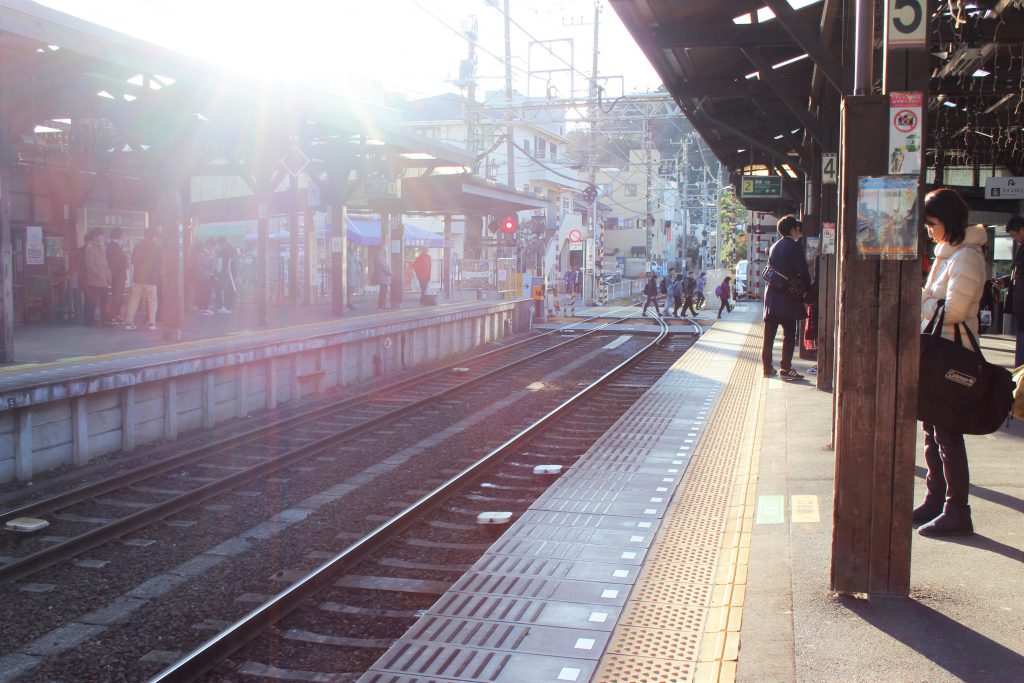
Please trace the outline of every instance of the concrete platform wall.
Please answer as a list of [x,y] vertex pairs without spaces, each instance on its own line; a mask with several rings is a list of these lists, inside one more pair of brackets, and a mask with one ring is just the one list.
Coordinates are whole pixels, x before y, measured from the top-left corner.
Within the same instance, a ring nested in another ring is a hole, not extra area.
[[265,344],[241,342],[232,350],[70,380],[36,385],[0,394],[0,405],[12,406],[0,412],[0,483],[13,480],[30,481],[37,473],[67,465],[83,466],[96,457],[137,448],[190,433],[344,386],[350,386],[466,351],[528,329],[530,302],[507,302],[484,309],[441,314],[431,318],[387,323],[328,334]]

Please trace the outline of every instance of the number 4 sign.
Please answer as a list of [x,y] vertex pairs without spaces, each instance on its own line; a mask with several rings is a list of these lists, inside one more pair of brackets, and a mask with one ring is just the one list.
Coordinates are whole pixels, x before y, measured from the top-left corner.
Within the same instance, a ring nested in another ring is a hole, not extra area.
[[838,175],[837,160],[837,153],[824,153],[822,156],[822,165],[821,169],[822,177],[822,184],[836,184]]
[[887,45],[889,49],[912,48],[922,48],[926,46],[926,0],[888,0],[887,7]]

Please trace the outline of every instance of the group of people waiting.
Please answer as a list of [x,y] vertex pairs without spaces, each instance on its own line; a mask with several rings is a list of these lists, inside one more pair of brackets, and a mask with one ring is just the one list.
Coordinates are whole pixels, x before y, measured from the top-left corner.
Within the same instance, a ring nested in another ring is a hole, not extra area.
[[[653,273],[645,285],[644,292],[646,298],[641,313],[646,316],[647,307],[653,304],[656,313],[664,317],[684,317],[689,310],[689,317],[698,317],[697,309],[703,308],[705,301],[706,273],[702,271],[698,276],[678,274],[675,268],[669,268],[667,275],[663,278]],[[717,318],[722,318],[723,311],[731,312],[733,308],[731,301],[732,296],[731,277],[727,276],[714,290],[719,299],[720,305]],[[664,296],[663,310],[659,303],[659,296]]]
[[[155,229],[147,229],[144,239],[136,245],[129,258],[125,246],[124,233],[121,228],[112,228],[108,236],[100,229],[94,229],[85,234],[85,244],[79,252],[78,273],[80,286],[84,293],[83,321],[88,327],[98,324],[123,325],[126,330],[136,330],[135,318],[141,304],[146,305],[146,318],[149,330],[155,330],[162,259],[162,254]],[[122,318],[123,296],[130,262],[132,273],[131,292],[126,316]]]

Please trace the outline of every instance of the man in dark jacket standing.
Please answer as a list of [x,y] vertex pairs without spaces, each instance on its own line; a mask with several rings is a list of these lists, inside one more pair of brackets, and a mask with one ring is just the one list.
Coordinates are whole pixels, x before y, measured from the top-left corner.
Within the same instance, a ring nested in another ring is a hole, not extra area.
[[797,321],[806,317],[804,302],[788,292],[787,285],[790,280],[801,279],[805,288],[810,286],[810,277],[804,253],[798,241],[802,235],[802,223],[792,215],[786,215],[777,222],[777,230],[781,238],[770,247],[768,263],[774,272],[768,279],[765,298],[764,315],[764,333],[762,347],[763,376],[770,377],[776,374],[772,361],[775,337],[779,326],[783,329],[784,336],[779,375],[781,379],[790,381],[804,378],[791,367],[796,341],[796,331]]
[[135,317],[141,302],[146,301],[148,326],[149,330],[156,330],[156,318],[158,303],[158,287],[161,278],[162,252],[157,240],[158,232],[153,228],[148,228],[142,241],[136,245],[132,255],[132,288],[129,304],[125,330],[135,330]]
[[1010,275],[996,280],[997,285],[1001,288],[1009,288],[1006,300],[1006,310],[1012,313],[1016,328],[1016,338],[1015,367],[1024,365],[1024,216],[1017,215],[1010,218],[1005,228],[1014,243],[1013,267]]
[[115,323],[121,322],[121,316],[124,288],[128,264],[128,258],[122,245],[123,233],[122,228],[112,228],[106,247],[106,256],[111,275],[111,294],[107,317],[110,322]]

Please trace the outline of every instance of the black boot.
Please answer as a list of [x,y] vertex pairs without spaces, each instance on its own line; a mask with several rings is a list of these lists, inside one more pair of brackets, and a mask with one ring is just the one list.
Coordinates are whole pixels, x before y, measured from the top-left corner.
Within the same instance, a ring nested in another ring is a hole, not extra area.
[[914,523],[922,523],[930,521],[939,516],[943,511],[943,496],[929,492],[922,503],[914,508],[912,519]]
[[926,537],[943,536],[957,536],[973,534],[970,505],[956,505],[948,502],[944,504],[943,513],[917,530],[919,534]]

